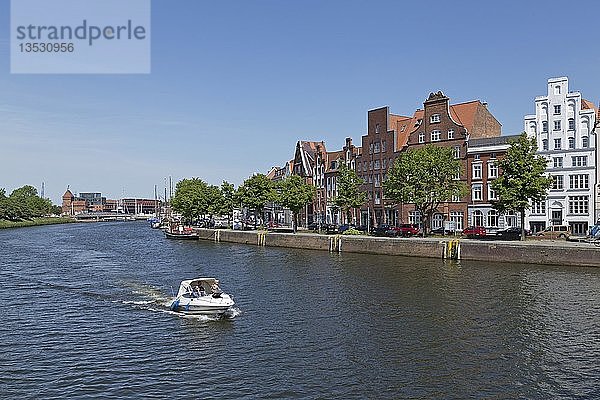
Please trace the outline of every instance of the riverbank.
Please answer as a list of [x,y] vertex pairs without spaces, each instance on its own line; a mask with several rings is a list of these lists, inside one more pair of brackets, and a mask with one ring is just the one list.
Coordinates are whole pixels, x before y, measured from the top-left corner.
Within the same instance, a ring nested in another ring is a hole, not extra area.
[[58,224],[73,223],[78,222],[72,218],[62,217],[45,217],[43,218],[35,218],[31,220],[20,221],[16,222],[3,220],[0,220],[0,229],[16,228],[36,226],[49,225]]
[[204,229],[196,229],[201,239],[263,246],[298,248],[343,253],[355,253],[420,257],[464,260],[571,266],[587,266],[600,267],[600,248],[586,243],[576,243],[561,241],[483,241],[472,239],[438,238],[386,238],[365,236],[324,235],[304,233],[279,233],[260,231],[243,231]]

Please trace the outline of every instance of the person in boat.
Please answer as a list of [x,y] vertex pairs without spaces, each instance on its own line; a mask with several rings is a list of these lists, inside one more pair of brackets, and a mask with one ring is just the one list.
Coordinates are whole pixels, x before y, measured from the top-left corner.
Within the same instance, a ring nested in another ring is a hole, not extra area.
[[203,286],[201,285],[199,285],[198,290],[199,296],[202,297],[206,295],[206,292]]

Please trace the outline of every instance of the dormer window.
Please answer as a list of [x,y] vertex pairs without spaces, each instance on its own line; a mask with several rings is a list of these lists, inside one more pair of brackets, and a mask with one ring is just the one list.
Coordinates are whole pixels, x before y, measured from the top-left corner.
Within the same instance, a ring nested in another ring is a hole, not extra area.
[[430,118],[430,123],[439,123],[440,121],[440,114],[433,114]]

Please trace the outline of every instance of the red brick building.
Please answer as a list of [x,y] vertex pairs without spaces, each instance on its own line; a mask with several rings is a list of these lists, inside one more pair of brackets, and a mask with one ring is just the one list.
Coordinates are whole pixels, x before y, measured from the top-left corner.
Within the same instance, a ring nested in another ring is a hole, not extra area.
[[[384,198],[382,183],[387,177],[387,173],[398,153],[429,144],[440,146],[452,147],[457,158],[462,160],[463,172],[459,178],[468,184],[467,165],[467,147],[470,139],[499,137],[501,133],[501,125],[489,111],[486,104],[477,100],[469,102],[451,105],[448,98],[442,92],[432,93],[424,103],[423,109],[416,110],[411,117],[390,114],[388,107],[368,111],[368,134],[362,137],[363,153],[357,163],[357,172],[365,181],[364,189],[368,192],[368,202],[361,209],[361,224],[375,226],[384,223],[394,224],[403,223],[421,223],[421,217],[410,204],[394,205]],[[457,199],[440,206],[438,212],[433,216],[432,227],[439,227],[446,220],[453,220],[463,226],[467,213],[467,206],[470,201],[470,194],[467,198]]]

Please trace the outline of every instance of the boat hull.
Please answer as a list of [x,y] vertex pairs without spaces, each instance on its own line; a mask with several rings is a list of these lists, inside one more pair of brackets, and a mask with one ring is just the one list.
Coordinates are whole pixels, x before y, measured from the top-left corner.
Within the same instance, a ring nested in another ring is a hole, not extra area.
[[233,307],[235,303],[234,302],[229,295],[223,294],[219,297],[214,297],[210,295],[191,298],[182,296],[174,299],[170,307],[172,311],[180,312],[185,314],[200,315],[221,315],[225,313]]
[[191,234],[183,234],[167,232],[165,230],[165,236],[170,239],[183,240],[196,240],[200,239],[198,235],[193,233]]

